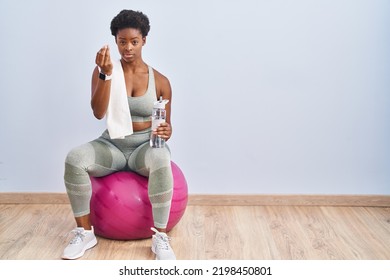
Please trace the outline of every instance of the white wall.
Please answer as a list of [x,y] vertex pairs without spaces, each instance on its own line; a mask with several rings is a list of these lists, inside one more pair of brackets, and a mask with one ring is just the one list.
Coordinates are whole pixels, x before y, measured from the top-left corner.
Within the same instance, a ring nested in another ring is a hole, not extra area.
[[98,1],[0,0],[0,191],[63,192],[63,162],[67,152],[73,147],[97,137],[104,128],[104,121],[94,120],[89,104],[91,72],[94,66],[95,54],[102,45],[108,43],[116,50],[109,28],[110,20],[123,8],[141,10],[149,16],[152,28],[143,53],[146,61],[170,78],[173,89],[173,115],[174,135],[170,142],[174,160],[184,171],[192,193],[390,194],[390,2],[386,0],[347,1],[325,0],[312,1],[308,0],[287,1],[249,0],[238,1],[216,0],[184,1],[177,0],[159,1]]

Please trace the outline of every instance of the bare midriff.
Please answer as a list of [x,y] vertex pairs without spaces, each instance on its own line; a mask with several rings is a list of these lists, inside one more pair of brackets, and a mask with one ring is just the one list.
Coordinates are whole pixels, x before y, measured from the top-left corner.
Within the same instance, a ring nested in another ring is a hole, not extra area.
[[145,122],[135,122],[131,123],[133,124],[133,131],[139,131],[147,129],[151,127],[151,121],[147,121]]

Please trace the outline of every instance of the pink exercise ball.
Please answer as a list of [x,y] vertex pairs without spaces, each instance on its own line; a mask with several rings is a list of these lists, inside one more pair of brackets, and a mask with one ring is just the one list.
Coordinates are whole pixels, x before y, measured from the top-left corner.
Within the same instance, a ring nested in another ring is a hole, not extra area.
[[[91,210],[90,214],[91,218],[91,222],[97,235],[110,239],[123,240],[130,240],[147,238],[151,237],[153,233],[150,228],[154,226],[152,212],[152,207],[148,195],[148,179],[133,172],[120,171],[103,177],[91,177],[92,187],[92,196],[90,206]],[[188,189],[186,180],[180,168],[173,162],[171,162],[174,184],[172,201],[169,219],[167,227],[167,231],[171,230],[179,221],[184,214],[188,200]]]

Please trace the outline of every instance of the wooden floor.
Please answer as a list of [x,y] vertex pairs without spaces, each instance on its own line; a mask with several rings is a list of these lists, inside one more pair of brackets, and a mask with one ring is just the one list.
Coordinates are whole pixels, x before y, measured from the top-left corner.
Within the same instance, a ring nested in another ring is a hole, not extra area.
[[[277,260],[375,260],[390,259],[390,207],[283,206],[223,206],[189,205],[182,219],[170,233],[173,247],[178,259],[187,260],[206,260],[229,259],[252,260],[256,259]],[[69,204],[0,204],[0,259],[25,260],[44,260],[59,259],[65,246],[71,237],[68,233],[75,227]],[[150,249],[151,239],[132,241],[116,241],[98,238],[98,245],[86,253],[82,259],[98,260],[103,259],[132,259],[145,260],[154,258]]]

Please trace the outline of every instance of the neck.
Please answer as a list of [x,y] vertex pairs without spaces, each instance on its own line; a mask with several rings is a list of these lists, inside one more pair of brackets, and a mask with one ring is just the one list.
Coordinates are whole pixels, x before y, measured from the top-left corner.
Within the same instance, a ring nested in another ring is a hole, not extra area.
[[135,61],[127,62],[125,60],[121,59],[122,69],[123,67],[124,72],[131,72],[133,73],[144,70],[145,67],[147,66],[145,62],[141,59]]

